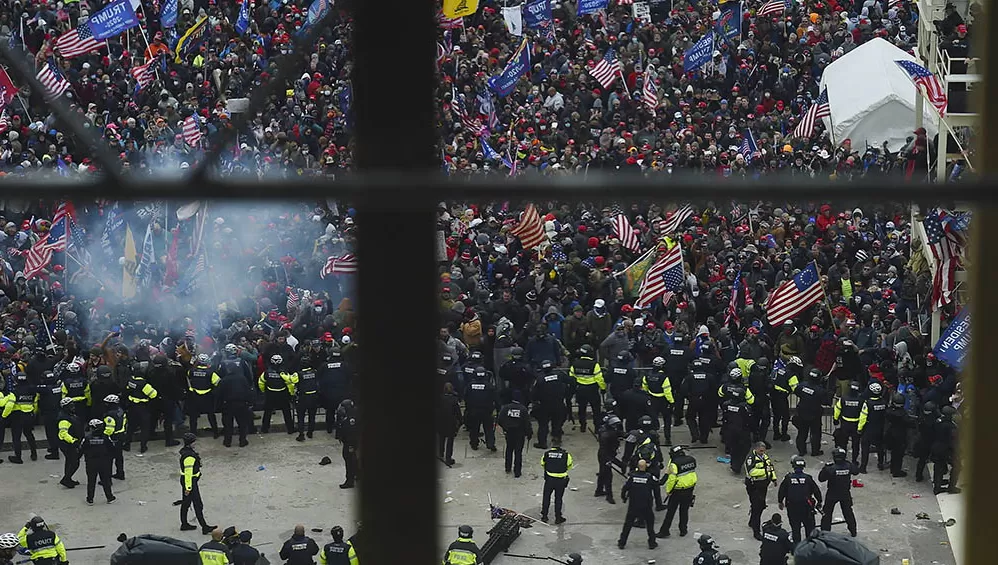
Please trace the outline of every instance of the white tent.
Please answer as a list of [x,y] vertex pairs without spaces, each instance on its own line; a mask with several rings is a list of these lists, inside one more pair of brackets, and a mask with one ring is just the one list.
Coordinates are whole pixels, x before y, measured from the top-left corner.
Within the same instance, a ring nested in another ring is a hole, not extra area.
[[[906,139],[915,130],[915,97],[920,96],[908,76],[894,61],[899,60],[915,61],[914,57],[879,37],[863,44],[828,65],[822,76],[820,86],[828,90],[831,119],[823,118],[824,126],[830,131],[836,145],[847,138],[851,139],[853,148],[862,152],[867,144],[880,147],[886,140],[891,151],[896,151],[903,147]],[[936,134],[938,117],[932,105],[925,101],[923,107],[924,119],[923,124],[930,139]]]

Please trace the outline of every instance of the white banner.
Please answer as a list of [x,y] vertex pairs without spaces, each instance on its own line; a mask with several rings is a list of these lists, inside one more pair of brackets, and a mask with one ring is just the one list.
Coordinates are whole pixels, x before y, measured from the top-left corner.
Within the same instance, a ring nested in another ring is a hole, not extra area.
[[647,24],[652,22],[650,10],[648,3],[644,2],[635,2],[632,6],[632,17],[639,20],[643,23]]
[[519,37],[523,35],[523,27],[521,6],[517,6],[513,7],[503,7],[503,16],[508,30],[510,34]]

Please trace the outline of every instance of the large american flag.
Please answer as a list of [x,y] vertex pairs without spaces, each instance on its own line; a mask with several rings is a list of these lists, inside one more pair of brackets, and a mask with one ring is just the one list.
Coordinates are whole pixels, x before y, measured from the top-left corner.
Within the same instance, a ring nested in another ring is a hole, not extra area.
[[933,311],[952,302],[952,294],[955,290],[956,284],[956,272],[961,263],[960,253],[961,249],[960,241],[957,234],[944,230],[941,219],[945,212],[938,209],[932,209],[927,212],[923,222],[929,248],[935,260],[935,268],[933,276],[932,307]]
[[658,221],[658,229],[660,234],[670,234],[676,231],[683,222],[694,214],[691,206],[687,204],[668,215],[667,219]]
[[191,146],[195,146],[200,142],[202,135],[199,121],[196,114],[192,114],[183,121],[182,130],[182,136],[185,142]]
[[10,122],[7,115],[6,109],[3,109],[0,113],[0,134],[5,133],[10,126]]
[[69,224],[71,217],[68,211],[67,205],[64,201],[58,207],[54,215],[48,235],[47,247],[56,252],[65,252],[68,246],[70,229]]
[[741,271],[736,276],[731,288],[731,294],[724,323],[726,327],[730,321],[734,321],[736,325],[740,326],[740,319],[737,312],[738,296],[742,287],[741,283]]
[[603,88],[608,88],[616,81],[617,77],[621,72],[621,66],[613,48],[607,50],[602,59],[591,68],[589,69],[589,73],[601,84]]
[[54,46],[63,58],[70,58],[85,54],[98,49],[102,47],[105,43],[94,39],[93,33],[88,24],[85,22],[79,24],[76,28],[68,31],[59,36],[55,41]]
[[614,218],[613,225],[616,234],[624,247],[632,251],[638,251],[640,247],[640,243],[636,234],[626,215],[620,213]]
[[762,5],[755,16],[762,16],[780,14],[791,9],[792,7],[792,0],[770,0]]
[[156,79],[156,65],[158,61],[154,59],[143,65],[133,67],[130,71],[130,73],[137,83],[138,89],[141,90],[151,84]]
[[453,18],[448,18],[443,14],[442,10],[438,10],[437,15],[437,19],[439,27],[445,29],[457,29],[463,27],[463,17]]
[[934,74],[924,67],[912,61],[906,60],[896,60],[895,63],[905,72],[915,85],[917,90],[924,88],[925,95],[941,116],[945,116],[948,100],[946,89],[940,81]]
[[641,287],[638,298],[634,304],[635,308],[645,308],[661,297],[665,303],[671,298],[672,291],[680,288],[684,280],[684,271],[681,247],[677,242],[667,251],[658,257],[646,274]]
[[795,318],[824,296],[824,291],[814,261],[791,279],[784,282],[770,295],[765,308],[770,327],[778,327],[785,321]]
[[658,104],[657,89],[650,75],[650,71],[646,70],[643,81],[642,96],[642,101],[645,105],[652,116],[656,116],[656,109]]
[[57,69],[53,60],[51,58],[43,64],[42,69],[38,72],[37,77],[45,89],[44,96],[46,99],[51,100],[59,97],[71,88],[71,84],[63,76]]
[[27,250],[24,272],[26,279],[30,280],[47,267],[51,262],[53,252],[52,248],[48,246],[48,239],[50,234],[47,233]]
[[338,257],[334,256],[330,256],[319,274],[323,278],[331,274],[352,274],[357,273],[359,268],[357,259],[355,255],[348,253]]
[[830,109],[827,88],[824,88],[814,102],[805,112],[793,133],[794,137],[805,138],[810,138],[813,134],[818,120],[825,117],[830,117]]
[[546,238],[541,220],[537,211],[533,204],[528,204],[520,219],[516,227],[510,229],[511,233],[520,239],[524,249],[531,249],[538,246],[546,240]]

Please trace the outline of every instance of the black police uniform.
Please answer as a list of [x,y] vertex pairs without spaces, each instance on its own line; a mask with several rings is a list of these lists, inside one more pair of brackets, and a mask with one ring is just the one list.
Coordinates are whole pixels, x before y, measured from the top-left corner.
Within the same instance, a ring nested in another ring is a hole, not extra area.
[[728,400],[722,406],[722,436],[730,461],[730,467],[733,473],[741,473],[742,467],[746,457],[751,448],[751,414],[748,404],[743,401],[734,401]]
[[106,498],[109,502],[115,500],[111,487],[112,483],[112,463],[117,450],[112,439],[106,436],[101,429],[86,436],[81,442],[80,450],[85,460],[85,467],[87,478],[87,501],[92,504],[99,477]]
[[957,485],[959,474],[959,468],[955,455],[955,450],[958,440],[958,430],[956,422],[944,410],[944,413],[936,420],[933,442],[931,450],[931,459],[933,463],[933,487],[936,494],[944,492],[943,483],[945,475],[949,472],[948,488],[950,492],[955,493],[959,492]]
[[917,426],[918,435],[914,445],[913,454],[917,459],[916,463],[915,478],[917,482],[923,481],[925,470],[931,454],[931,449],[934,441],[936,423],[939,413],[934,410],[927,412],[924,408],[918,419]]
[[753,391],[755,401],[752,406],[753,418],[753,441],[767,441],[768,432],[772,418],[770,407],[770,393],[769,380],[770,366],[757,363],[751,367],[748,377],[748,388]]
[[[196,518],[204,531],[208,525],[203,513],[204,506],[199,487],[199,481],[201,474],[201,458],[191,445],[186,445],[179,450],[179,459],[181,470],[181,480],[182,492],[189,490],[182,498],[180,509],[181,522],[182,526],[189,524],[188,515],[189,510],[193,506]],[[185,464],[190,465],[191,483],[189,489],[187,488],[185,474]]]
[[508,474],[512,470],[515,477],[520,477],[522,469],[522,454],[525,442],[532,434],[531,426],[527,408],[516,400],[501,407],[498,416],[498,424],[503,428],[506,437],[505,458],[505,469]]
[[187,398],[185,405],[188,411],[190,426],[190,431],[196,435],[198,434],[198,420],[201,414],[206,415],[213,434],[216,439],[220,434],[215,412],[216,408],[215,403],[216,398],[214,389],[218,382],[214,382],[217,377],[209,365],[196,365],[190,369],[188,377],[190,393]]
[[629,389],[633,381],[637,376],[636,372],[631,368],[631,359],[622,360],[614,358],[610,363],[608,371],[606,373],[608,377],[607,382],[608,389],[613,398],[619,399],[620,395]]
[[601,429],[599,434],[598,463],[599,467],[598,471],[596,488],[594,496],[605,496],[608,503],[614,503],[612,486],[614,470],[612,466],[615,462],[621,439],[621,433],[615,428],[605,425]]
[[857,536],[857,524],[853,509],[851,490],[852,476],[858,474],[858,464],[843,460],[826,464],[819,473],[818,480],[822,482],[828,482],[820,529],[827,531],[831,529],[832,516],[836,502],[840,506],[849,531],[852,536]]
[[[297,414],[298,440],[303,439],[305,435],[310,438],[314,435],[316,414],[320,403],[319,394],[319,384],[316,370],[303,359],[302,368],[298,371],[299,379],[296,388],[297,405],[296,410]],[[308,419],[308,426],[306,432],[305,423],[306,415]]]
[[836,422],[839,426],[833,434],[835,447],[846,449],[851,440],[851,461],[858,462],[860,449],[860,427],[861,423],[865,424],[865,418],[863,413],[864,401],[858,392],[850,389],[848,393],[839,399],[836,405],[838,418]]
[[32,460],[37,460],[37,446],[33,430],[34,415],[32,411],[21,411],[17,406],[25,406],[33,410],[38,398],[37,385],[30,384],[23,374],[22,380],[18,380],[12,391],[14,398],[8,401],[15,404],[7,417],[8,423],[12,431],[12,444],[14,455],[8,459],[13,462],[20,462],[22,451],[22,436],[27,440]]
[[708,359],[698,358],[692,361],[690,368],[690,373],[683,383],[684,394],[688,400],[687,423],[691,436],[691,442],[698,442],[707,444],[713,423],[716,419],[715,392],[718,386],[715,375],[710,369],[711,364]]
[[275,410],[281,411],[288,435],[294,433],[294,424],[291,409],[291,397],[287,382],[282,375],[283,368],[269,368],[260,376],[263,383],[265,407],[261,427],[261,433],[269,433],[272,415]]
[[560,447],[553,447],[544,452],[541,461],[545,473],[542,501],[542,521],[547,522],[548,511],[550,507],[551,498],[553,493],[556,524],[565,521],[563,514],[563,496],[570,480],[568,474],[573,465],[572,455]]
[[106,426],[111,426],[113,431],[110,437],[113,441],[113,467],[118,470],[112,477],[121,480],[125,480],[123,451],[121,449],[121,443],[123,442],[127,428],[127,418],[125,410],[119,404],[113,404],[108,406],[104,420]]
[[256,565],[260,558],[260,554],[258,550],[247,543],[240,542],[232,546],[229,551],[229,555],[233,565]]
[[790,539],[789,533],[780,525],[775,524],[771,522],[766,522],[762,527],[762,536],[763,538],[760,549],[760,565],[786,565],[788,555],[792,550],[794,545]]
[[495,429],[493,413],[498,403],[498,393],[494,385],[484,377],[476,377],[466,383],[465,392],[465,422],[468,430],[472,449],[478,449],[480,442],[480,436],[484,427],[485,442],[488,449],[495,451]]
[[340,488],[349,488],[354,486],[358,473],[358,467],[357,448],[359,444],[359,429],[356,406],[344,406],[342,402],[336,413],[336,438],[342,442],[341,455],[344,461],[345,471],[345,481]]
[[815,509],[821,507],[822,495],[819,487],[812,476],[803,471],[796,469],[785,476],[779,487],[778,494],[778,502],[785,506],[794,542],[799,542],[802,538],[801,530],[802,526],[805,536],[815,528]]
[[559,439],[563,436],[563,426],[567,416],[567,411],[563,400],[569,387],[569,378],[565,372],[551,369],[542,372],[535,383],[532,397],[535,403],[534,415],[538,422],[537,439],[537,448],[546,449],[549,430],[552,437]]
[[72,479],[80,466],[80,455],[79,447],[84,435],[84,428],[75,411],[71,412],[63,408],[58,416],[59,424],[59,448],[62,452],[65,460],[64,465],[64,476],[59,483],[68,488],[74,488],[78,483]]
[[217,391],[218,399],[221,405],[223,443],[226,447],[230,447],[234,430],[234,422],[238,426],[239,444],[240,448],[248,445],[247,435],[253,420],[252,408],[255,395],[254,389],[246,378],[241,372],[234,370],[226,370],[225,375],[218,384]]
[[618,407],[624,421],[624,429],[629,430],[634,430],[639,428],[639,422],[643,416],[650,416],[653,410],[651,396],[641,388],[642,382],[640,378],[636,378],[631,388],[622,393],[618,399]]
[[888,404],[886,399],[880,396],[871,397],[866,400],[867,420],[861,437],[861,449],[860,472],[866,474],[871,447],[877,447],[878,470],[884,470],[886,461],[886,444],[884,440],[884,435],[886,423],[886,416]]
[[65,369],[61,374],[63,396],[75,399],[76,409],[76,413],[82,420],[89,421],[89,404],[90,392],[86,377],[82,372],[72,373]]
[[[665,372],[670,380],[674,402],[670,407],[674,426],[682,425],[683,421],[684,406],[686,398],[683,385],[689,371],[692,354],[684,341],[676,339],[671,347],[664,351],[665,365]],[[666,427],[665,435],[667,443],[671,443],[671,427]]]
[[59,459],[58,421],[60,409],[60,402],[62,398],[61,384],[51,371],[46,371],[38,385],[39,413],[43,423],[46,438],[48,445],[46,459]]
[[811,456],[821,455],[821,427],[822,407],[826,400],[827,394],[823,387],[818,383],[808,380],[798,386],[794,392],[798,398],[797,411],[794,423],[798,430],[796,438],[796,445],[799,456],[807,455],[806,448],[807,443],[810,436]]
[[915,426],[917,420],[905,409],[903,399],[899,403],[891,405],[886,414],[886,428],[884,436],[884,442],[890,455],[890,472],[893,477],[903,477],[907,475],[903,468],[904,457],[908,446],[908,438],[909,430]]
[[653,511],[653,494],[657,480],[652,474],[645,471],[633,471],[622,487],[621,499],[628,503],[628,507],[623,527],[618,542],[618,547],[623,549],[626,544],[630,532],[636,520],[643,521],[647,532],[649,549],[657,546],[654,528],[655,519]]
[[768,384],[769,390],[774,440],[789,440],[788,430],[790,419],[789,397],[796,389],[799,383],[796,373],[796,366],[791,365],[777,369],[771,377]]
[[294,535],[283,544],[279,554],[281,559],[285,560],[287,565],[314,565],[314,556],[318,554],[319,548],[316,542],[310,537],[303,535],[300,536]]

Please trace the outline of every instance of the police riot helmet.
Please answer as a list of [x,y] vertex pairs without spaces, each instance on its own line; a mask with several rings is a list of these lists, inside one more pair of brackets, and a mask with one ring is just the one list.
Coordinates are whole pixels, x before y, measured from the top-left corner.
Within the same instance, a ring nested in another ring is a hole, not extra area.
[[632,385],[634,389],[639,389],[643,387],[643,378],[641,377],[637,377],[632,381]]
[[795,356],[791,356],[787,358],[786,363],[788,365],[800,366],[800,367],[804,366],[802,361],[799,357]]
[[470,354],[470,359],[474,361],[480,361],[483,359],[483,355],[481,351],[479,350],[472,350]]
[[639,421],[639,425],[640,429],[647,431],[654,429],[654,424],[650,416],[645,415],[641,417]]
[[344,531],[342,527],[337,525],[330,529],[330,533],[333,538],[335,542],[342,542],[344,535]]
[[607,419],[606,423],[608,427],[614,429],[618,429],[621,427],[622,423],[619,417],[615,415],[610,415]]
[[119,398],[117,395],[113,394],[108,394],[108,395],[104,397],[103,402],[111,404],[116,404],[119,402]]
[[354,407],[354,402],[353,400],[348,398],[349,399],[345,399],[340,403],[339,408],[349,409]]
[[741,368],[736,367],[729,370],[729,376],[730,380],[734,383],[740,383],[743,376]]
[[283,357],[278,354],[274,354],[270,359],[271,364],[277,366],[275,365],[279,365],[283,363]]
[[631,359],[631,354],[626,350],[619,352],[616,357],[618,361],[625,362],[629,362]]
[[224,350],[225,354],[230,356],[234,356],[238,353],[238,349],[236,345],[232,343],[225,344]]
[[540,365],[541,368],[547,370],[547,369],[551,369],[553,366],[553,362],[549,360],[543,360]]
[[523,354],[524,353],[522,348],[520,347],[514,347],[510,350],[510,354],[513,359],[518,359],[522,358]]
[[583,559],[581,555],[576,552],[568,554],[568,559],[567,565],[580,565],[583,563]]
[[946,405],[941,410],[941,416],[951,419],[957,414],[957,409],[950,405]]
[[71,408],[75,407],[75,401],[69,397],[65,397],[60,400],[60,407],[65,408]]
[[28,525],[31,529],[36,531],[46,529],[47,525],[44,519],[40,516],[36,515],[29,520]]
[[466,538],[472,538],[474,533],[473,528],[469,525],[461,525],[458,530],[459,537]]
[[0,550],[17,548],[19,545],[19,541],[17,535],[13,533],[5,533],[0,535]]
[[681,445],[674,445],[670,450],[670,456],[672,457],[681,456],[685,454],[685,448]]
[[903,406],[905,403],[905,398],[903,394],[896,391],[892,396],[891,400],[891,404],[895,406]]
[[857,381],[851,381],[849,385],[850,392],[857,393],[861,390],[861,384]]
[[88,425],[90,429],[95,431],[99,431],[104,429],[105,424],[102,419],[94,418],[89,421]]
[[662,356],[658,356],[653,359],[653,365],[656,367],[663,367],[665,364],[665,360]]
[[617,405],[616,399],[611,398],[607,398],[603,404],[603,409],[604,413],[610,413],[615,412]]
[[766,357],[761,357],[756,361],[756,365],[760,366],[762,368],[768,368],[770,365],[770,360]]
[[579,354],[582,355],[588,355],[592,353],[592,347],[588,344],[583,344],[579,349]]
[[182,439],[185,446],[188,446],[192,444],[197,441],[197,437],[194,433],[188,432],[184,434]]
[[712,549],[716,548],[716,544],[711,536],[706,534],[702,534],[698,539],[698,543],[702,551],[703,550]]
[[28,378],[26,373],[22,371],[18,371],[15,378],[17,382],[21,383],[26,382],[27,382]]
[[720,553],[716,556],[715,561],[717,565],[731,565],[732,563],[731,558],[725,554]]
[[796,470],[801,470],[805,468],[806,464],[806,460],[802,457],[798,455],[799,456],[794,456],[791,460],[791,466]]
[[676,332],[673,337],[674,342],[681,343],[685,342],[686,338],[685,334],[680,333]]
[[67,365],[66,369],[69,373],[74,374],[79,373],[80,371],[80,366],[77,362],[72,362]]
[[202,365],[206,365],[210,362],[210,358],[206,353],[202,353],[197,356],[197,362]]
[[819,380],[821,377],[821,371],[816,368],[812,368],[808,373],[808,378],[815,381]]
[[879,396],[883,391],[883,386],[878,382],[874,381],[869,383],[868,388],[869,392],[874,396]]
[[113,373],[111,367],[106,365],[101,365],[97,367],[96,373],[98,377],[110,377]]
[[474,376],[477,377],[485,377],[486,375],[486,370],[483,366],[479,366],[474,368]]
[[844,461],[847,455],[846,450],[840,447],[838,447],[833,450],[832,456],[833,454],[833,460],[837,462]]
[[450,364],[453,362],[453,358],[450,354],[446,353],[442,353],[440,356],[440,362],[443,364]]
[[922,413],[927,415],[934,413],[937,409],[936,404],[931,401],[924,402],[922,409]]

